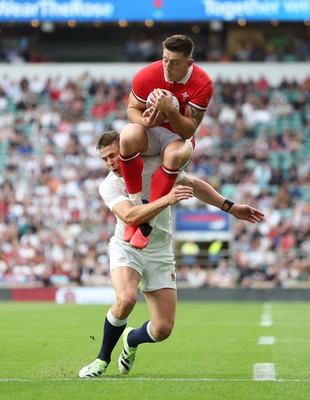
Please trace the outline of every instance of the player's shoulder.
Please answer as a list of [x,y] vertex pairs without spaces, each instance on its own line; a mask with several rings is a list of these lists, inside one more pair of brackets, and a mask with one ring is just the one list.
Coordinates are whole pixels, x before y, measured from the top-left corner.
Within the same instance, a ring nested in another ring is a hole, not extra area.
[[164,76],[163,69],[161,61],[157,61],[148,65],[140,70],[135,76],[132,83],[132,92],[136,98],[140,101],[146,102],[148,94],[155,88],[164,87]]
[[99,184],[99,192],[100,196],[104,199],[111,191],[118,186],[119,186],[119,179],[113,172],[109,172],[109,173],[105,179]]
[[208,82],[211,83],[212,81],[212,80],[208,73],[201,67],[195,64],[193,64],[193,77],[197,79],[201,80],[203,79],[207,84]]
[[100,186],[105,186],[110,184],[110,182],[116,181],[118,177],[111,171],[110,171],[106,177],[101,183]]
[[145,74],[157,72],[162,70],[162,61],[160,60],[153,62],[141,68],[136,75],[145,75]]

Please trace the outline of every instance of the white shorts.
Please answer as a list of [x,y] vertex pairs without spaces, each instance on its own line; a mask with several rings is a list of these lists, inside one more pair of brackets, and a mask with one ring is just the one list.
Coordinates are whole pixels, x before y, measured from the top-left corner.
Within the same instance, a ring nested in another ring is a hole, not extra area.
[[[144,156],[154,156],[162,154],[162,153],[169,143],[180,139],[182,138],[178,135],[163,127],[159,126],[157,127],[145,129],[148,137],[148,150],[141,154]],[[192,157],[194,149],[195,143],[194,136],[190,139],[186,139],[185,142],[190,146],[191,150],[191,157],[184,164],[179,170],[182,171],[190,164]]]
[[[141,153],[142,156],[146,156],[153,157],[161,155],[164,150],[167,146],[170,143],[177,140],[183,140],[179,135],[172,132],[164,127],[158,126],[151,128],[143,128],[147,134],[148,140],[148,148],[145,152]],[[192,159],[193,153],[195,146],[195,139],[193,135],[190,139],[185,139],[185,141],[189,146],[191,150],[191,155],[189,159],[180,167],[180,172],[184,171],[190,163]],[[140,124],[132,123],[138,125],[142,127]]]
[[168,144],[173,141],[180,140],[180,136],[161,126],[157,126],[157,127],[145,129],[148,137],[148,150],[141,154],[144,156],[154,156],[162,153]]
[[124,267],[132,268],[141,275],[141,292],[151,292],[159,289],[168,288],[176,289],[176,275],[174,254],[173,253],[171,244],[165,244],[161,243],[156,249],[149,245],[146,249],[140,250],[134,248],[127,243],[113,236],[109,243],[110,271],[112,272],[115,268]]

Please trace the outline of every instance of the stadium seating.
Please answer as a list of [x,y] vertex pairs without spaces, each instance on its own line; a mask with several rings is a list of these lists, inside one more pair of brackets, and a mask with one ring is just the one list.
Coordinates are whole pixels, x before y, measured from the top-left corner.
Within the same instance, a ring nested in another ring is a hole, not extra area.
[[[17,285],[61,285],[61,281],[71,285],[110,284],[107,251],[107,242],[113,231],[114,219],[98,198],[97,189],[98,183],[107,173],[95,151],[97,137],[106,129],[117,129],[125,122],[126,98],[122,84],[101,83],[93,77],[87,86],[81,87],[80,81],[71,81],[72,92],[68,92],[64,84],[57,95],[46,87],[41,93],[30,93],[31,103],[23,100],[23,94],[19,87],[14,96],[10,96],[10,88],[6,88],[5,95],[6,105],[0,114],[0,286]],[[209,180],[224,196],[239,202],[247,202],[266,212],[266,221],[256,226],[233,220],[233,241],[220,251],[219,265],[209,264],[207,243],[202,246],[200,258],[202,268],[208,271],[204,285],[220,285],[215,277],[220,275],[217,267],[223,269],[223,260],[229,260],[229,286],[252,287],[262,285],[286,287],[293,282],[309,282],[310,264],[309,204],[310,200],[310,109],[308,97],[300,101],[305,92],[294,84],[291,88],[272,87],[268,91],[267,115],[274,115],[267,122],[257,121],[248,127],[243,114],[232,125],[218,121],[218,111],[226,105],[221,90],[210,104],[206,119],[197,133],[197,145],[190,172]],[[246,101],[247,87],[245,83],[238,99],[234,97],[236,83],[230,82],[229,87],[234,107],[239,108]],[[273,101],[275,91],[282,96],[285,113],[274,114]],[[256,171],[263,163],[267,163],[272,178],[255,177]],[[104,95],[103,108],[94,112],[98,92]],[[258,89],[255,93],[256,108],[265,92]],[[190,204],[191,208],[208,208],[198,201]],[[215,81],[214,86],[224,90],[225,83]],[[176,251],[178,267],[182,268],[180,255]],[[230,152],[224,162],[222,155],[228,148]],[[81,102],[76,106],[77,98]]]

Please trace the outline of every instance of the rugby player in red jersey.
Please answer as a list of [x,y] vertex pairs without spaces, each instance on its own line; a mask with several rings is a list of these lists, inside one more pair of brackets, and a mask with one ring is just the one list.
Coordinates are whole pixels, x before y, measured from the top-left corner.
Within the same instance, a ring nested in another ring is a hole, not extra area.
[[[193,55],[194,45],[191,39],[184,35],[174,35],[163,41],[163,58],[141,69],[134,77],[127,110],[128,118],[131,122],[122,129],[120,137],[120,165],[129,196],[134,201],[140,202],[142,187],[142,179],[143,161],[142,156],[152,156],[161,154],[161,164],[152,177],[150,198],[147,200],[151,202],[169,193],[174,184],[180,170],[184,168],[191,160],[194,144],[194,135],[203,118],[213,93],[212,81],[208,74],[201,68],[194,64]],[[151,222],[138,227],[129,227],[125,228],[124,240],[130,242],[132,246],[139,248],[145,248],[148,244],[152,228]],[[174,106],[173,95],[179,100],[179,110]],[[147,108],[147,100],[151,92],[151,106]]]

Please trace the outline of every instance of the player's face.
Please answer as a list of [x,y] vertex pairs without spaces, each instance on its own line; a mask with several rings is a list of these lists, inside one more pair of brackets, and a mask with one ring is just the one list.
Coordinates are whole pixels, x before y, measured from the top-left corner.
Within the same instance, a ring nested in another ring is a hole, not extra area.
[[183,79],[187,73],[189,68],[193,63],[193,59],[190,59],[184,56],[183,53],[176,52],[172,52],[164,48],[163,55],[163,65],[165,73],[166,78],[171,82],[177,82]]
[[113,173],[119,177],[121,177],[122,176],[119,164],[119,148],[118,144],[114,142],[114,143],[99,150],[100,155],[102,159],[105,163],[108,169],[113,172]]

